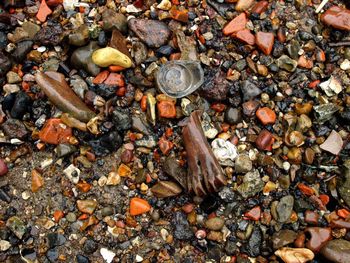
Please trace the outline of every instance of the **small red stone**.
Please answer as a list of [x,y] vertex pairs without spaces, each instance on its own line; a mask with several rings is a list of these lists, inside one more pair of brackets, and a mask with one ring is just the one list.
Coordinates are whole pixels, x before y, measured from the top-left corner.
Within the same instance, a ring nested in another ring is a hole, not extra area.
[[0,176],[3,176],[7,174],[8,170],[7,164],[5,163],[3,159],[0,159]]
[[256,43],[257,45],[262,51],[265,55],[270,55],[272,51],[274,43],[274,35],[273,33],[263,32],[258,32],[256,35]]
[[251,220],[258,221],[259,221],[259,220],[261,216],[261,208],[258,206],[257,206],[253,208],[249,211],[244,214],[244,216]]
[[337,211],[337,215],[345,219],[350,215],[350,212],[346,209],[340,209],[338,210]]
[[61,220],[59,219],[62,219],[64,215],[63,211],[59,210],[57,210],[54,212],[54,216],[53,214],[55,222],[57,223]]
[[277,32],[277,38],[279,42],[284,43],[286,40],[286,31],[284,27],[279,27],[278,31]]
[[316,81],[311,81],[313,82],[309,83],[308,87],[314,89],[315,89],[320,82],[320,80],[314,80]]
[[223,29],[223,34],[226,35],[231,35],[240,31],[241,30],[245,29],[247,22],[248,22],[247,17],[245,13],[241,13],[240,15],[236,17],[226,25]]
[[249,29],[243,29],[235,34],[235,37],[245,43],[253,46],[255,43],[255,37],[251,32]]
[[211,105],[211,107],[214,111],[219,112],[219,113],[224,111],[226,107],[226,105],[221,103],[215,103]]
[[121,87],[117,89],[119,90],[116,91],[116,95],[120,97],[121,97],[125,96],[126,92],[126,88],[125,87]]
[[303,55],[299,57],[298,62],[298,66],[304,68],[311,69],[313,66],[314,65],[312,60],[310,59],[308,59]]
[[147,109],[147,96],[144,95],[141,99],[140,104],[141,109],[144,113]]
[[187,214],[191,213],[192,212],[194,208],[194,204],[188,203],[184,205],[183,204],[182,210]]
[[266,130],[262,130],[258,136],[255,142],[258,149],[263,150],[271,151],[272,150],[272,146],[275,140],[273,136],[270,132]]

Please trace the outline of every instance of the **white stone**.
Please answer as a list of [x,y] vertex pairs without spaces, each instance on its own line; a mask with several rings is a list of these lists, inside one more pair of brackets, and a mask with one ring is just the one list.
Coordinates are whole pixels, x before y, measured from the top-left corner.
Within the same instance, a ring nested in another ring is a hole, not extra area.
[[19,85],[15,84],[6,84],[3,86],[3,90],[5,93],[4,95],[6,96],[10,94],[11,93],[15,93],[19,91],[20,89]]
[[11,246],[10,242],[9,242],[5,240],[0,240],[0,251],[4,251],[8,250]]
[[101,187],[104,187],[102,186],[106,185],[107,181],[108,180],[106,176],[101,176],[98,181],[98,185]]
[[205,39],[206,40],[210,40],[214,38],[212,37],[214,37],[212,32],[209,31],[209,32],[204,33],[203,36]]
[[22,191],[22,199],[24,200],[28,200],[30,197],[30,193],[28,191],[24,191],[23,193]]
[[37,48],[37,51],[41,53],[45,52],[46,51],[46,47],[45,46],[41,46]]
[[41,162],[40,165],[42,169],[43,169],[49,166],[53,163],[53,159],[52,158],[48,158],[50,159],[47,159]]
[[110,185],[109,186],[113,185],[113,186],[117,185],[121,182],[121,178],[119,174],[115,172],[110,172],[108,175],[107,182],[106,180],[106,185]]
[[218,138],[214,140],[211,144],[213,151],[214,155],[218,160],[220,164],[225,165],[234,166],[233,162],[238,155],[236,146],[231,143],[230,141],[226,141],[222,139]]
[[329,152],[335,155],[338,155],[342,149],[343,145],[343,141],[339,133],[334,130],[332,130],[332,131],[328,137],[325,142],[320,145],[320,148],[325,151]]
[[138,262],[142,262],[143,260],[143,259],[140,255],[136,255],[135,259],[137,263]]
[[157,5],[157,8],[163,10],[167,11],[171,9],[171,5],[172,6],[170,1],[168,0],[162,0],[160,4]]
[[66,12],[67,11],[73,11],[75,9],[75,5],[78,4],[79,0],[64,0],[63,2],[63,6]]
[[128,5],[126,8],[126,12],[129,13],[138,13],[142,11],[143,10],[138,8],[133,5]]
[[350,61],[347,59],[346,59],[340,64],[340,68],[345,71],[350,69]]
[[330,97],[340,93],[342,90],[342,86],[339,80],[336,78],[332,76],[331,75],[330,79],[320,84],[321,89],[326,93],[326,95]]
[[63,172],[68,178],[72,183],[77,184],[79,182],[80,170],[72,164],[67,167],[67,168],[63,170]]
[[100,251],[100,253],[105,261],[108,263],[111,263],[116,254],[113,252],[105,248],[101,248]]

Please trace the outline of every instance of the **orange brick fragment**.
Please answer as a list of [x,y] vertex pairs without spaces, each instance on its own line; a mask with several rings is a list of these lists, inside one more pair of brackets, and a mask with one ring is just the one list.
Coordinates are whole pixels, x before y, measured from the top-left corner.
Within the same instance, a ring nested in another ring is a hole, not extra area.
[[43,23],[44,22],[46,21],[48,14],[49,16],[52,12],[52,11],[48,6],[46,3],[46,0],[42,0],[37,14],[36,17],[39,21]]
[[314,194],[314,189],[313,189],[310,187],[302,183],[299,183],[298,186],[299,190],[303,193],[308,196],[310,196]]
[[173,101],[169,101],[166,100],[158,102],[157,107],[159,116],[163,118],[175,118],[176,116],[176,109],[175,104]]
[[107,78],[109,74],[110,73],[106,70],[101,72],[94,78],[93,83],[94,84],[102,84]]
[[47,120],[44,126],[40,132],[39,133],[39,139],[44,142],[46,143],[53,144],[68,143],[70,138],[72,135],[72,129],[69,127],[63,124],[60,119],[56,118],[52,118],[52,119]]
[[124,77],[120,74],[114,73],[110,73],[106,80],[105,79],[104,84],[109,85],[115,85],[119,87],[125,86],[125,84]]
[[245,43],[249,45],[255,45],[255,37],[251,32],[249,29],[244,29],[236,33],[235,36],[235,37]]
[[245,13],[241,13],[240,15],[236,17],[227,24],[223,29],[223,34],[226,35],[231,35],[245,29],[247,22],[248,22],[247,17]]

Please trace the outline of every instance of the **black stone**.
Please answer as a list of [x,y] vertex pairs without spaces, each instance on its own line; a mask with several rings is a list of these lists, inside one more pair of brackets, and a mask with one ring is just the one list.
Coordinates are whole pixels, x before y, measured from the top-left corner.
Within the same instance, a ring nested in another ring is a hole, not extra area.
[[259,228],[257,227],[255,227],[246,247],[247,253],[248,251],[249,256],[254,257],[256,257],[260,255],[260,248],[262,240],[262,234]]
[[208,99],[221,101],[226,99],[228,91],[231,85],[227,79],[226,80],[226,76],[225,72],[219,69],[213,70],[211,68],[211,70],[206,73],[208,74],[205,74],[205,79],[200,91],[201,95]]
[[78,254],[76,257],[76,259],[77,263],[89,263],[90,261],[88,258],[82,255]]
[[217,197],[213,195],[208,195],[203,201],[200,205],[200,207],[205,213],[209,214],[217,210],[220,204],[218,197]]
[[174,51],[174,49],[169,45],[166,45],[162,46],[156,50],[156,54],[158,57],[167,56],[171,55]]
[[63,38],[63,29],[60,23],[56,22],[55,23],[51,22],[52,23],[48,23],[48,25],[41,28],[39,32],[37,32],[34,38],[35,40],[39,42],[43,45],[52,45],[54,46],[60,44]]
[[117,131],[113,131],[109,133],[104,135],[98,139],[95,140],[91,140],[89,143],[92,147],[95,154],[98,156],[106,155],[107,154],[118,149],[122,144],[123,140],[122,138]]
[[19,42],[16,49],[12,54],[13,59],[17,62],[22,63],[26,58],[27,52],[28,54],[31,50],[34,43],[33,41],[29,40],[26,40]]
[[2,104],[2,107],[3,111],[11,111],[12,108],[15,102],[16,98],[16,93],[11,93],[4,97],[4,98],[1,104]]
[[66,241],[66,238],[61,234],[55,233],[49,233],[47,236],[48,245],[50,248],[54,248],[54,247],[63,245]]
[[89,239],[87,240],[86,240],[83,247],[83,251],[88,254],[92,254],[93,253],[98,249],[98,245],[94,240],[90,239]]
[[242,115],[240,110],[236,108],[229,107],[225,112],[225,122],[226,122],[231,125],[237,124],[237,123],[241,122],[242,118]]
[[0,52],[0,77],[3,76],[5,76],[7,72],[11,69],[12,65],[12,63],[10,59],[1,51]]
[[32,102],[30,97],[24,92],[18,92],[16,96],[16,99],[13,106],[11,110],[11,116],[14,118],[18,119],[22,119],[24,114],[28,112],[30,108]]
[[191,230],[185,214],[184,214],[181,212],[176,212],[174,217],[172,221],[174,228],[174,236],[176,239],[183,240],[188,240],[192,238],[193,236],[193,234]]
[[246,80],[241,83],[241,91],[243,96],[243,100],[246,101],[254,99],[256,97],[262,93],[262,92],[255,84],[248,80]]
[[57,250],[58,249],[51,249],[47,251],[46,255],[49,261],[49,262],[54,263],[56,263],[59,256],[59,254]]
[[131,115],[129,110],[127,109],[119,108],[119,107],[115,109],[114,110],[112,113],[112,121],[118,131],[128,130],[131,128],[132,124],[132,120]]

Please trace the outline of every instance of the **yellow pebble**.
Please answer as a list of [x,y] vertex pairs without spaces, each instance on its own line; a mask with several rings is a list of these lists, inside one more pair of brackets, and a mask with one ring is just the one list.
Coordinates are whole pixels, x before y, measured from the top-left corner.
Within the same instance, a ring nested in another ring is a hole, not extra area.
[[132,62],[130,58],[118,50],[110,47],[106,47],[97,50],[93,52],[92,57],[92,62],[101,67],[107,67],[111,65],[122,66],[120,67],[128,68],[132,66]]

